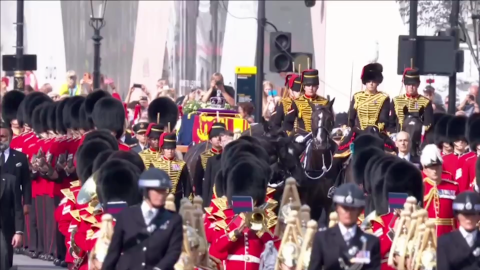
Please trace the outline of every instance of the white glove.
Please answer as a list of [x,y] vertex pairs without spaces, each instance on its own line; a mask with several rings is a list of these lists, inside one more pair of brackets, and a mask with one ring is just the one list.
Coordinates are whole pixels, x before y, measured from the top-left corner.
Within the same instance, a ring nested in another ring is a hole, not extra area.
[[477,193],[480,193],[480,187],[477,185],[475,185],[475,188],[474,188]]
[[303,143],[304,139],[305,139],[304,136],[300,135],[295,138],[295,142],[299,143]]

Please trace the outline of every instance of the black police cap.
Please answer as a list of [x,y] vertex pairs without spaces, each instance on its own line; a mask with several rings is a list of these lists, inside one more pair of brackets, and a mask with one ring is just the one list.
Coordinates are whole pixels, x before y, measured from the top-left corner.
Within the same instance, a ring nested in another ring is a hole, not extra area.
[[157,168],[149,168],[149,169],[145,171],[140,175],[139,186],[141,188],[164,189],[168,189],[172,188],[172,184],[169,175],[164,171]]
[[348,207],[361,208],[365,206],[365,197],[363,192],[356,184],[352,183],[346,183],[336,188],[333,198],[333,202],[339,205]]
[[472,191],[466,191],[457,195],[453,203],[452,207],[454,211],[458,213],[469,214],[473,214],[480,213],[480,194],[477,193]]

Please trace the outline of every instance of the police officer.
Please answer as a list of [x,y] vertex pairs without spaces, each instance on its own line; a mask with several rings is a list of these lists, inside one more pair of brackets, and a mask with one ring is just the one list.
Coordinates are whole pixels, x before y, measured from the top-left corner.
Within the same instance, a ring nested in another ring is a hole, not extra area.
[[[333,199],[338,217],[338,224],[326,230],[317,232],[313,241],[310,262],[308,270],[326,270],[349,269],[353,263],[358,265],[359,269],[376,269],[380,269],[380,245],[379,240],[375,236],[364,233],[357,224],[357,220],[365,205],[365,197],[362,190],[355,183],[348,183],[342,185],[336,189]],[[364,259],[361,263],[359,259]]]
[[288,96],[284,96],[276,108],[276,109],[272,114],[270,121],[274,127],[279,128],[283,127],[286,130],[293,130],[293,125],[292,127],[293,122],[285,121],[285,116],[292,112],[291,108],[293,102],[299,98],[302,88],[302,84],[301,77],[296,74],[290,74],[286,76],[285,86],[287,87],[286,91],[288,92]]
[[480,219],[480,195],[471,191],[466,191],[458,195],[455,199],[452,207],[457,217],[460,226],[458,230],[443,235],[438,239],[437,250],[437,270],[448,270],[452,269],[459,270],[469,270],[480,269],[480,234],[478,226]]
[[170,178],[166,172],[156,168],[151,168],[140,175],[139,186],[144,192],[144,200],[141,204],[129,207],[118,214],[110,247],[104,261],[102,269],[106,270],[123,269],[150,269],[154,270],[169,269],[173,269],[182,252],[183,234],[182,218],[179,214],[165,209],[165,204],[168,193],[168,190],[172,188]]
[[148,148],[148,144],[147,143],[145,134],[147,130],[148,124],[147,122],[139,122],[133,126],[133,132],[135,135],[137,142],[136,144],[131,146],[132,151],[139,153]]
[[363,130],[370,126],[377,126],[381,132],[388,127],[390,104],[390,99],[387,94],[377,90],[378,85],[382,84],[383,78],[383,66],[378,63],[373,63],[365,66],[362,71],[361,79],[363,84],[366,85],[366,90],[354,94],[350,105],[349,114],[349,128],[357,127]]
[[404,70],[403,79],[403,83],[406,89],[406,94],[402,94],[392,99],[389,125],[390,123],[390,132],[398,132],[402,130],[405,117],[405,112],[412,113],[422,113],[421,118],[423,115],[423,125],[425,133],[430,128],[433,120],[433,110],[431,101],[424,96],[418,93],[418,88],[420,84],[420,71],[416,68],[408,68]]

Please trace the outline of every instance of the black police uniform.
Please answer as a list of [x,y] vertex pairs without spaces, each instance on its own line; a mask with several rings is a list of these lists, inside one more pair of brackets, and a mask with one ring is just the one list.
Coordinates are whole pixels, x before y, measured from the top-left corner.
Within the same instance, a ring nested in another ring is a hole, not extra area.
[[[351,239],[346,242],[338,224],[326,230],[317,232],[313,241],[310,263],[308,270],[330,270],[349,269],[352,265],[349,260],[356,256],[363,249],[364,243],[366,247],[365,251],[369,251],[370,255],[370,263],[361,265],[358,265],[358,270],[379,270],[381,262],[380,253],[380,244],[378,238],[372,235],[365,233],[355,224],[356,228],[355,234]],[[365,200],[363,192],[355,183],[348,183],[342,185],[336,189],[333,198],[334,203],[344,206],[356,208],[363,208],[365,205]]]
[[[440,236],[437,243],[437,270],[476,270],[480,269],[480,232],[477,227],[473,233],[473,244],[470,246],[460,230],[457,230]],[[453,209],[456,213],[469,214],[480,214],[480,195],[474,192],[468,191],[458,194],[453,203]]]
[[[167,210],[163,207],[159,209],[157,213],[150,223],[146,224],[143,211],[140,204],[128,208],[119,213],[117,217],[113,235],[108,252],[103,264],[102,270],[130,270],[139,269],[158,270],[173,269],[179,258],[182,251],[183,235],[182,217],[177,213]],[[172,186],[170,178],[166,172],[156,168],[151,168],[140,175],[139,187],[144,190],[153,189],[160,189],[164,190],[171,189]]]

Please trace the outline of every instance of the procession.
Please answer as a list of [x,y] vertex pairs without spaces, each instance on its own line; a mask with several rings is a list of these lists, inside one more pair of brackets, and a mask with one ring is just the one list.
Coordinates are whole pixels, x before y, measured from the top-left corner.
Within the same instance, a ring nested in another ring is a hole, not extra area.
[[[55,101],[42,92],[25,93],[17,90],[8,91],[2,98],[2,157],[2,190],[14,188],[13,196],[1,197],[2,206],[12,209],[11,216],[2,216],[2,230],[6,239],[14,239],[7,247],[10,260],[1,269],[10,269],[13,252],[74,270],[127,269],[217,269],[274,270],[367,269],[480,269],[480,200],[478,175],[480,171],[480,113],[469,116],[434,113],[431,101],[418,93],[420,78],[418,68],[406,68],[403,78],[405,93],[393,98],[376,89],[383,80],[381,63],[365,64],[360,78],[365,88],[353,95],[347,117],[334,113],[332,107],[334,101],[315,94],[319,84],[318,70],[312,69],[288,75],[285,84],[287,91],[268,122],[263,120],[242,132],[228,128],[223,117],[226,101],[221,95],[212,96],[210,112],[214,117],[206,141],[192,145],[182,154],[176,135],[182,128],[181,108],[169,97],[158,97],[149,102],[143,115],[139,104],[135,109],[133,120],[127,107],[118,94],[98,89],[85,96],[63,97]],[[409,144],[408,156],[404,156],[397,146],[405,137]],[[222,85],[221,76],[211,79]],[[20,184],[7,186],[5,180]]]

